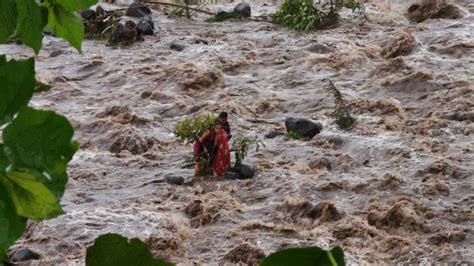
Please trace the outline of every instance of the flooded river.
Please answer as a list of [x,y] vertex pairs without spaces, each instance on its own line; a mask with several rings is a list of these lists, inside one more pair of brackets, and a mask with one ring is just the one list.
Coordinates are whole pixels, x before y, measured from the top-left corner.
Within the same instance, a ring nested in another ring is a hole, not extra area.
[[[82,56],[60,39],[46,36],[36,67],[38,79],[54,85],[53,90],[34,96],[31,106],[52,109],[66,116],[74,125],[81,148],[69,166],[70,180],[62,203],[66,213],[52,220],[29,224],[26,233],[12,249],[27,247],[42,255],[33,265],[83,265],[86,248],[97,236],[109,232],[140,238],[148,244],[155,255],[180,265],[231,264],[237,260],[253,265],[260,256],[284,247],[319,245],[326,248],[341,244],[351,265],[474,261],[474,178],[473,98],[474,82],[474,5],[468,1],[457,1],[464,15],[459,19],[435,19],[416,24],[407,22],[400,2],[394,3],[366,4],[364,14],[355,14],[344,8],[339,28],[303,33],[287,30],[260,19],[211,23],[204,22],[206,15],[197,14],[192,20],[169,18],[159,9],[152,10],[157,34],[127,47],[108,47],[103,41],[85,40]],[[290,116],[310,118],[323,124],[323,131],[311,141],[294,140],[283,136],[265,140],[266,147],[258,152],[252,151],[245,161],[258,167],[258,174],[251,180],[231,181],[212,178],[194,179],[190,186],[171,185],[165,182],[167,176],[181,176],[191,181],[193,172],[183,167],[193,148],[182,144],[163,126],[172,127],[179,120],[195,113],[228,111],[233,135],[262,137],[271,131],[284,130],[284,118]],[[342,93],[359,123],[353,130],[343,131],[333,124],[334,99],[324,88],[326,78],[331,79]],[[414,39],[413,49],[408,55],[388,58],[381,55],[387,42],[400,36]],[[273,2],[250,1],[253,17],[270,16],[279,6]],[[0,52],[15,57],[32,54],[19,45],[0,45]],[[236,2],[207,5],[210,11],[233,7]],[[324,207],[320,218],[312,217],[310,210],[316,205]],[[186,46],[181,52],[168,49],[173,41]],[[125,7],[126,2],[120,2],[105,7]]]

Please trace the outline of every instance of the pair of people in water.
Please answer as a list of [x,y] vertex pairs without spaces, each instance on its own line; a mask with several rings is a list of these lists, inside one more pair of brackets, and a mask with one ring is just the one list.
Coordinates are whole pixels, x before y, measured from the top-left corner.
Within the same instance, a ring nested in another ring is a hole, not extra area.
[[[210,130],[203,133],[195,143],[194,150],[194,155],[197,157],[194,171],[196,176],[200,174],[204,167],[212,167],[213,175],[216,176],[222,176],[230,167],[230,152],[229,141],[232,137],[229,124],[227,120],[229,115],[225,112],[220,112],[216,125]],[[205,163],[208,165],[203,165]]]

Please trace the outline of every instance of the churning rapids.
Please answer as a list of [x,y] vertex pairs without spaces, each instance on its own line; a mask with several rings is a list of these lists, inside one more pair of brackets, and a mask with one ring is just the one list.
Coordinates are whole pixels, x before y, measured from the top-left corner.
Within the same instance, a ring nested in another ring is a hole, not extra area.
[[[152,11],[157,33],[128,47],[112,48],[97,40],[84,40],[82,56],[60,39],[46,36],[36,67],[38,80],[55,85],[51,91],[34,96],[33,107],[56,110],[73,122],[81,148],[69,166],[70,180],[62,203],[66,213],[54,219],[38,223],[30,222],[24,236],[11,249],[28,247],[43,256],[32,265],[83,265],[86,248],[100,235],[109,232],[140,238],[148,244],[154,255],[182,265],[201,264],[231,264],[238,261],[253,265],[261,256],[284,247],[319,245],[326,248],[341,244],[349,264],[425,263],[459,261],[474,261],[474,181],[473,97],[474,83],[474,5],[468,1],[458,3],[465,17],[458,19],[433,19],[417,24],[408,22],[404,15],[406,5],[366,4],[365,15],[356,15],[344,8],[340,26],[334,29],[304,33],[290,31],[255,17],[267,16],[276,11],[278,4],[251,1],[253,19],[220,23],[207,23],[203,14],[191,20],[167,18],[159,8]],[[192,187],[167,184],[165,178],[171,175],[191,179],[193,170],[182,168],[193,147],[181,144],[161,123],[173,128],[176,121],[195,113],[228,111],[234,135],[253,136],[284,129],[285,116],[310,118],[323,124],[324,130],[311,141],[294,140],[283,136],[265,140],[266,147],[258,152],[252,151],[246,161],[256,166],[259,172],[253,179],[236,181],[208,178],[194,179]],[[340,130],[332,122],[333,98],[324,88],[324,78],[331,78],[350,106],[359,124],[351,131]],[[414,37],[413,50],[407,55],[388,59],[381,55],[390,39]],[[0,45],[0,52],[16,59],[33,53],[20,45]],[[172,42],[183,44],[186,48],[180,52],[168,49]],[[207,6],[211,10],[236,5],[231,3]],[[102,5],[108,8],[126,7],[126,2]],[[317,205],[323,207],[317,214],[313,211]]]

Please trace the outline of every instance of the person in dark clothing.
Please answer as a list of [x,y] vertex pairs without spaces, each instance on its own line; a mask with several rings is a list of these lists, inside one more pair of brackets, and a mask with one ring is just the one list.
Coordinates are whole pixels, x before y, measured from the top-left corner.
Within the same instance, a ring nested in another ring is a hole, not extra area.
[[218,124],[221,124],[222,126],[222,127],[227,134],[227,140],[229,140],[232,138],[230,126],[227,120],[228,119],[228,115],[227,112],[221,112],[218,117]]

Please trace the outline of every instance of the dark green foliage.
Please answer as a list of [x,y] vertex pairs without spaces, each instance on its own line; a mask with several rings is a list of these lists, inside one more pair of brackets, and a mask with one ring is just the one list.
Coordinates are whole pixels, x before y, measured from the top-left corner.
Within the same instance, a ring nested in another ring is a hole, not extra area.
[[136,238],[130,240],[117,234],[105,234],[96,239],[94,245],[87,248],[86,259],[86,266],[129,266],[133,265],[148,266],[166,266],[171,264],[160,259],[154,259],[145,243]]
[[272,254],[265,258],[261,265],[262,266],[290,266],[294,265],[303,266],[341,266],[345,265],[344,256],[342,249],[340,247],[336,247],[328,251],[324,251],[324,250],[318,247],[310,247],[306,248],[291,248],[278,251]]
[[66,40],[74,47],[79,51],[81,50],[81,44],[84,37],[84,26],[81,20],[78,15],[69,11],[59,4],[55,4],[47,3],[46,6],[48,9],[48,26],[54,31],[56,35]]
[[261,147],[265,147],[265,145],[263,141],[257,136],[253,137],[236,137],[233,142],[232,145],[232,150],[234,150],[235,154],[235,158],[236,160],[235,165],[236,167],[242,164],[244,160],[247,156],[249,151],[252,147],[255,147],[256,151],[258,152]]
[[333,94],[335,101],[335,110],[332,115],[335,119],[336,123],[339,127],[343,129],[347,129],[351,128],[356,125],[357,122],[355,118],[353,118],[350,114],[350,109],[345,103],[343,100],[342,95],[338,89],[337,89],[332,81],[328,81],[328,83],[325,87],[325,89],[329,92]]
[[[23,233],[25,229],[26,225],[26,218],[20,217],[17,213],[14,205],[7,191],[0,182],[0,266],[5,257],[5,253],[9,246],[13,244]],[[4,175],[0,171],[0,179],[4,179]],[[0,166],[1,168],[2,159],[0,155]],[[0,153],[2,153],[0,149]]]
[[32,58],[22,61],[11,60],[7,62],[5,56],[0,56],[0,113],[0,125],[11,120],[16,113],[23,107],[26,106],[33,94],[36,82],[34,74],[34,61]]
[[175,128],[173,132],[179,139],[181,142],[185,142],[187,144],[194,142],[197,139],[206,131],[212,129],[215,124],[216,124],[217,120],[216,116],[209,114],[200,114],[202,115],[197,115],[193,117],[186,118],[176,124]]
[[303,138],[303,136],[297,132],[293,131],[289,131],[288,134],[287,134],[289,138],[295,140],[299,140]]
[[17,0],[18,18],[18,22],[17,35],[21,40],[24,43],[34,49],[37,54],[42,47],[43,31],[44,26],[47,24],[47,20],[43,17],[43,13],[42,9],[46,9],[44,7],[40,7],[34,0]]
[[289,29],[308,31],[306,30],[317,28],[321,28],[337,19],[337,12],[335,12],[333,8],[327,11],[314,7],[313,0],[285,0],[277,13],[273,17],[273,22],[289,28]]
[[1,0],[0,3],[0,43],[3,43],[8,40],[11,35],[13,35],[17,25],[17,9],[15,0]]
[[356,0],[338,0],[330,1],[330,5],[329,9],[326,9],[315,7],[313,0],[285,0],[277,13],[273,17],[273,22],[294,30],[307,31],[311,29],[324,29],[336,23],[338,19],[338,11],[343,7],[351,8],[352,10],[361,9],[360,3]]

